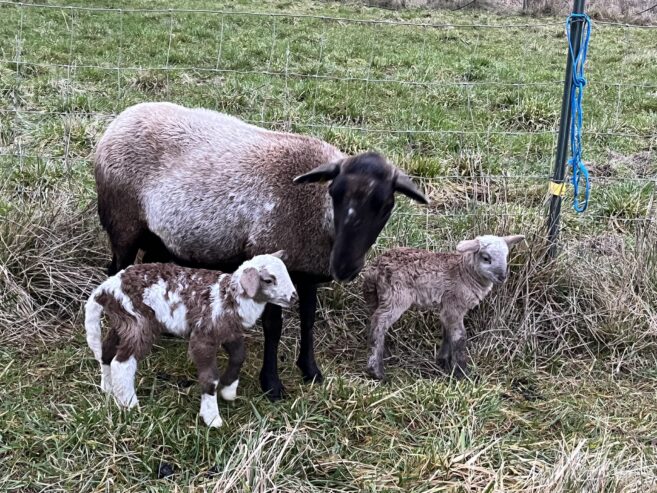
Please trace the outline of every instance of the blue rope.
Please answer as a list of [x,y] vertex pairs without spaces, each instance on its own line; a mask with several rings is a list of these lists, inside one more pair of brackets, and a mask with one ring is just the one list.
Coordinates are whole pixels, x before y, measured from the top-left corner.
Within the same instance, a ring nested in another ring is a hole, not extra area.
[[[587,55],[591,29],[591,22],[588,15],[574,13],[569,15],[566,24],[566,32],[573,65],[573,82],[571,92],[571,102],[572,114],[570,130],[570,142],[571,156],[567,163],[572,169],[572,182],[574,193],[573,208],[579,213],[584,212],[588,206],[590,191],[589,173],[585,165],[582,161],[582,129],[583,119],[582,100],[584,88],[587,82],[584,73],[584,67]],[[573,21],[583,21],[585,30],[581,39],[580,49],[577,58],[573,57],[574,51],[570,35],[570,26]],[[582,179],[585,187],[583,201],[580,203],[580,186]]]

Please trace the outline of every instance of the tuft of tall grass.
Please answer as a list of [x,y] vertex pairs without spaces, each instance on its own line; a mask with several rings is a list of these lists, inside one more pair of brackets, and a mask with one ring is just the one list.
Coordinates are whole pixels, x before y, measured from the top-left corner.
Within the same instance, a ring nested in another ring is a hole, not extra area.
[[24,347],[38,341],[47,344],[58,340],[76,331],[81,304],[93,285],[98,282],[102,275],[100,267],[108,257],[100,236],[97,218],[92,208],[81,208],[73,194],[63,186],[55,190],[33,190],[17,200],[8,201],[8,197],[0,196],[0,203],[5,199],[10,206],[0,209],[0,346]]

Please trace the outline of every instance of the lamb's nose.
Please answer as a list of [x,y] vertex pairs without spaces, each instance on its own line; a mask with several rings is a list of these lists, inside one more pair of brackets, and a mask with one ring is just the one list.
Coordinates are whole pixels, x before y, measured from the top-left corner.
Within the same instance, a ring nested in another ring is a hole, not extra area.
[[296,291],[295,291],[291,294],[290,299],[290,304],[293,304],[297,302],[298,300],[298,295]]

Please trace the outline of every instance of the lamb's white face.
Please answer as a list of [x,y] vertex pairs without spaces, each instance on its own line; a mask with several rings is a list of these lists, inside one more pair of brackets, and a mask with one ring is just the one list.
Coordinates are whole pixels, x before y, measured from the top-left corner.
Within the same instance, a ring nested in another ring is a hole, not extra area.
[[482,277],[495,284],[501,284],[505,282],[507,277],[507,268],[509,249],[525,237],[520,235],[502,237],[491,235],[486,235],[480,236],[473,240],[467,240],[460,243],[457,249],[462,252],[468,252],[473,254],[473,265],[478,274]]
[[259,287],[255,296],[258,301],[272,303],[284,307],[289,307],[297,300],[297,293],[286,267],[282,260],[274,254],[256,256],[247,262],[249,266],[258,270],[259,276]]
[[480,246],[479,250],[475,255],[476,268],[481,275],[495,284],[501,284],[506,281],[507,273],[507,267],[509,248],[505,241],[499,237],[490,235],[486,235],[478,238]]

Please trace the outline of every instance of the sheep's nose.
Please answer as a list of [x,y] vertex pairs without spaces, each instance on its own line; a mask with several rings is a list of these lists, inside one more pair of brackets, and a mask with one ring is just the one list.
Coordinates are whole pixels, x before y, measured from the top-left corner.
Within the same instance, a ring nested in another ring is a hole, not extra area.
[[295,291],[291,294],[290,299],[290,304],[293,304],[297,302],[298,300],[298,295],[296,291]]

